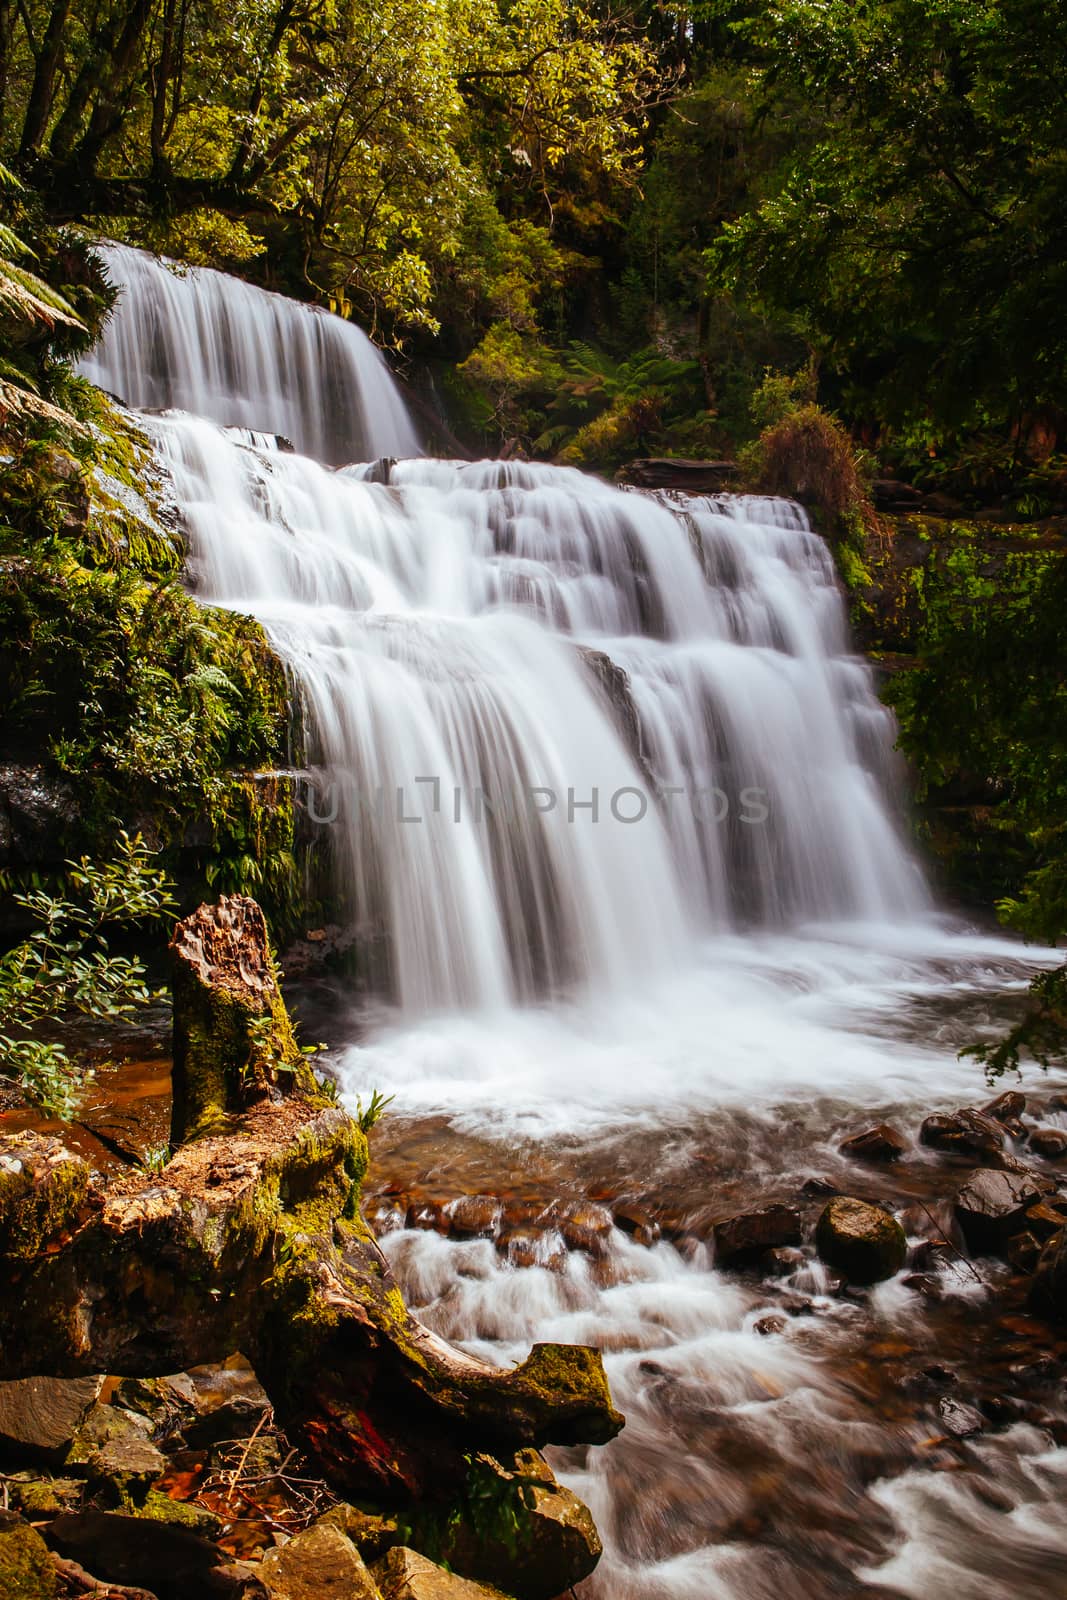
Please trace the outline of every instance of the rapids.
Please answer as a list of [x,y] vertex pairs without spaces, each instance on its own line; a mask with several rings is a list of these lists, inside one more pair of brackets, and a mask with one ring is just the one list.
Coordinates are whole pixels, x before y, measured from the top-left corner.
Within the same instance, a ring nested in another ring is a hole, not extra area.
[[[936,1265],[937,1299],[898,1279],[857,1300],[835,1294],[811,1259],[766,1284],[717,1271],[698,1235],[706,1213],[790,1197],[813,1171],[905,1209],[914,1233],[935,1197],[936,1162],[918,1157],[901,1178],[857,1172],[836,1152],[840,1136],[886,1114],[913,1133],[925,1112],[983,1098],[980,1071],[955,1052],[1009,1016],[1035,965],[1056,959],[938,917],[899,820],[893,725],[850,641],[832,558],[797,507],[780,501],[646,497],[553,466],[409,460],[328,470],[349,457],[413,456],[417,443],[383,362],[353,327],[207,271],[177,276],[132,251],[109,246],[108,263],[125,290],[103,345],[83,370],[137,407],[185,407],[146,418],[186,522],[194,593],[259,618],[292,676],[306,761],[306,806],[327,832],[335,873],[359,935],[362,988],[341,1001],[336,1071],[350,1103],[376,1088],[397,1098],[374,1138],[384,1244],[411,1302],[436,1329],[506,1363],[543,1337],[600,1345],[628,1427],[605,1449],[556,1453],[557,1470],[590,1502],[608,1549],[585,1600],[971,1600],[1045,1600],[1067,1581],[1062,1503],[1067,1453],[1052,1442],[1063,1400],[1049,1398],[955,1456],[930,1444],[930,1417],[909,1388],[926,1352],[950,1352],[964,1399],[1010,1370],[1011,1329],[984,1354],[972,1335],[986,1283],[954,1258]],[[570,1252],[561,1270],[513,1267],[488,1239],[459,1242],[406,1226],[389,1194],[434,1189],[447,1193],[598,1195],[666,1209],[677,1226],[650,1248],[613,1231],[601,1258]],[[306,455],[273,449],[269,433],[288,434]]]

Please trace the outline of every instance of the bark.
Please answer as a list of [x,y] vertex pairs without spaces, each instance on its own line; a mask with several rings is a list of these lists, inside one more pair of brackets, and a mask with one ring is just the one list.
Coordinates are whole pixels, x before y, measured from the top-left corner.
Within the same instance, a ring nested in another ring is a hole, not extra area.
[[[366,1136],[338,1105],[327,1103],[282,1069],[292,1040],[256,904],[236,896],[187,919],[174,936],[176,1032],[175,1077],[193,1130],[202,1134],[204,1106],[228,1119],[227,1131],[184,1144],[160,1174],[126,1173],[104,1188],[89,1182],[88,1167],[57,1140],[28,1134],[0,1139],[0,1376],[162,1375],[241,1351],[251,1360],[283,1426],[304,1445],[337,1491],[398,1504],[452,1492],[471,1452],[556,1443],[603,1442],[619,1430],[598,1353],[583,1347],[539,1345],[519,1368],[498,1370],[447,1344],[412,1318],[358,1206],[367,1160]],[[184,1083],[215,999],[227,1041],[222,1078],[214,1068]],[[251,1034],[258,1051],[251,1073],[241,1053]]]

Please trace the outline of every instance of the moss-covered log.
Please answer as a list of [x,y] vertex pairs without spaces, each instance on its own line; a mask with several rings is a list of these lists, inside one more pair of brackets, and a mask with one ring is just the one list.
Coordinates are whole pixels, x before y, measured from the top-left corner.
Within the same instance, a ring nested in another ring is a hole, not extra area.
[[[161,1375],[242,1351],[250,1358],[283,1426],[300,1438],[337,1489],[396,1503],[452,1491],[472,1452],[541,1444],[605,1441],[623,1424],[612,1404],[598,1353],[582,1347],[536,1346],[522,1366],[503,1372],[459,1351],[423,1328],[408,1312],[386,1262],[359,1212],[360,1185],[367,1166],[366,1136],[344,1111],[320,1095],[294,1041],[255,902],[228,901],[199,911],[175,935],[176,1093],[184,1109],[176,1123],[200,1135],[180,1148],[161,1174],[127,1173],[105,1188],[91,1185],[85,1164],[54,1141],[23,1134],[0,1140],[0,1376]],[[41,1204],[27,1211],[27,1173],[40,1173],[49,1188]],[[225,1132],[204,1133],[207,1113],[226,1120]]]

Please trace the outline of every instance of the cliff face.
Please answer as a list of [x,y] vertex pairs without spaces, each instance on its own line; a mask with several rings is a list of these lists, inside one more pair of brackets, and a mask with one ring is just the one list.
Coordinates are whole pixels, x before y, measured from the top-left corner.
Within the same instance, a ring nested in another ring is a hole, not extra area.
[[900,744],[911,764],[915,785],[917,829],[947,892],[968,905],[989,910],[1002,898],[1016,896],[1030,875],[1046,866],[1058,848],[1041,819],[1043,776],[1055,765],[1056,713],[1049,702],[1047,719],[1040,714],[1043,674],[1053,686],[1067,542],[1067,516],[1022,525],[980,518],[968,520],[913,514],[881,517],[867,537],[861,561],[852,554],[839,564],[849,593],[855,640],[882,676],[882,692],[900,720]]

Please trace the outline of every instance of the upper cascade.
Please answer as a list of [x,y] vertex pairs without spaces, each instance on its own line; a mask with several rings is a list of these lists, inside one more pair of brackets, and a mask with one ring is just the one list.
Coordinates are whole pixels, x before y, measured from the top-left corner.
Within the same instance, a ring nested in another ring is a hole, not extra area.
[[101,340],[79,368],[86,377],[137,409],[180,409],[221,424],[282,434],[302,453],[333,465],[378,456],[405,457],[422,453],[418,436],[385,359],[359,327],[327,312],[261,289],[210,268],[184,268],[128,246],[104,242],[98,248],[120,297]]

